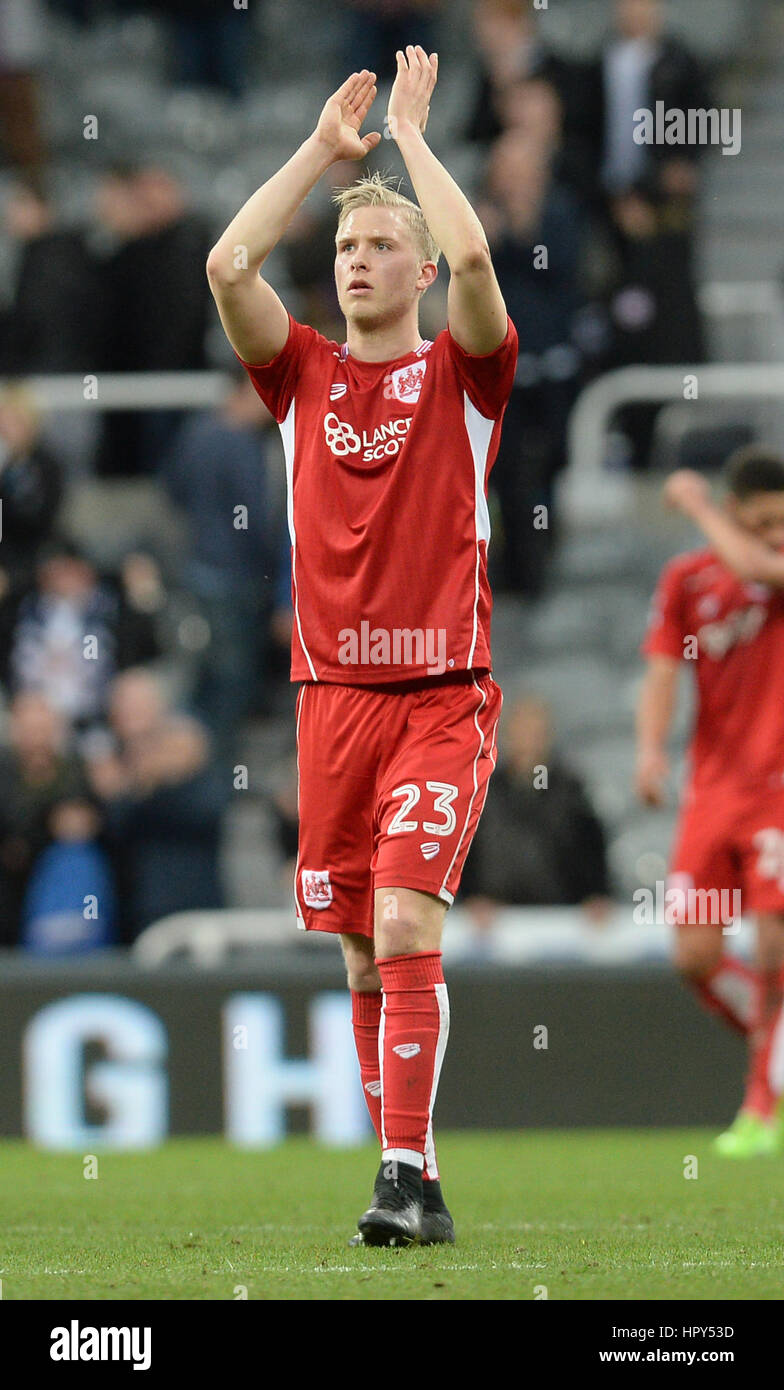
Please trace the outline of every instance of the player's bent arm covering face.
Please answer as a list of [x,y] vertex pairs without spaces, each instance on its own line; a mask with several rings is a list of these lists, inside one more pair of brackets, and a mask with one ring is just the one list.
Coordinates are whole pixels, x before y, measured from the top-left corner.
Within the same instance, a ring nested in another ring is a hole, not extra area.
[[[775,589],[784,588],[784,554],[777,543],[771,543],[770,537],[779,537],[782,529],[782,492],[777,485],[741,502],[730,497],[730,506],[718,506],[712,497],[710,486],[705,478],[692,470],[681,469],[670,475],[664,486],[664,500],[671,509],[679,511],[697,525],[721,561],[743,582],[763,584]],[[745,517],[746,525],[740,524],[739,513]]]

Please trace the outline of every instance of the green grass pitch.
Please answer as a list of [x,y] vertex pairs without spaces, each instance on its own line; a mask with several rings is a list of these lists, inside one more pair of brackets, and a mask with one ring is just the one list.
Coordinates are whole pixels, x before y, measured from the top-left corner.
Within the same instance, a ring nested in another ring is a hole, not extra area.
[[98,1154],[98,1178],[85,1179],[83,1156],[42,1153],[17,1140],[0,1143],[0,1277],[5,1300],[229,1300],[246,1295],[249,1300],[534,1300],[545,1286],[549,1300],[660,1299],[780,1299],[784,1272],[784,1157],[738,1163],[713,1157],[707,1131],[623,1131],[446,1134],[439,1145],[445,1193],[459,1229],[456,1247],[386,1250],[348,1249],[346,1243],[370,1194],[377,1161],[375,1148],[337,1152],[297,1138],[270,1152],[238,1151],[215,1139],[175,1140],[148,1154]]

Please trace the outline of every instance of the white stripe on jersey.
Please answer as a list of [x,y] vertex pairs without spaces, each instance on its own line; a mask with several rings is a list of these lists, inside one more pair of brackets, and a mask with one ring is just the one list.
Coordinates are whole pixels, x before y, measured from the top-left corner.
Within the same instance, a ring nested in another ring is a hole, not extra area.
[[294,524],[293,493],[293,479],[295,436],[295,400],[292,400],[289,410],[283,420],[279,424],[284,453],[287,484],[287,516],[290,539],[292,547],[292,572],[295,618],[302,648],[313,680],[318,678],[303,636],[298,608],[298,593],[296,581],[296,536]]
[[478,607],[480,562],[479,541],[484,539],[487,547],[491,533],[490,519],[485,490],[485,478],[489,448],[495,421],[482,416],[464,391],[464,419],[474,462],[475,482],[475,524],[477,553],[476,557],[472,639],[466,665],[470,669],[473,659],[478,633]]

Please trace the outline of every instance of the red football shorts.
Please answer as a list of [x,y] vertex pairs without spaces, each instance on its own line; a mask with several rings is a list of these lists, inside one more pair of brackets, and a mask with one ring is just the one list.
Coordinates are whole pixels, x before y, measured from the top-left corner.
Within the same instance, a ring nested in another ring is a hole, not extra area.
[[297,735],[299,802],[299,848],[295,884],[298,924],[302,929],[374,935],[374,889],[395,886],[431,893],[451,905],[458,887],[463,865],[485,801],[489,779],[496,762],[496,729],[502,701],[501,691],[490,675],[468,675],[464,682],[406,684],[381,688],[305,682],[297,696]]
[[[688,792],[678,827],[668,884],[686,892],[680,922],[724,926],[728,908],[731,921],[743,913],[784,913],[784,786],[748,793],[716,788]],[[716,894],[720,894],[721,910],[717,912]]]

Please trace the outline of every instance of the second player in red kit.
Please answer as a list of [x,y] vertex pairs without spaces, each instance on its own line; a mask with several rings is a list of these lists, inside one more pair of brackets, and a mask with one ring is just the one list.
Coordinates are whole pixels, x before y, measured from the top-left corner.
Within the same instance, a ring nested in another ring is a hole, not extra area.
[[[453,1241],[455,1228],[441,1193],[433,1136],[433,1109],[449,1028],[448,996],[441,963],[441,935],[495,765],[500,693],[491,674],[487,484],[516,367],[518,341],[498,288],[484,232],[468,201],[426,144],[424,136],[438,58],[412,46],[399,54],[386,125],[404,160],[418,205],[380,176],[361,178],[338,196],[335,281],[347,329],[345,344],[334,343],[292,318],[258,271],[306,195],[332,162],[363,158],[381,139],[359,131],[376,93],[374,73],[355,73],[326,104],[315,132],[238,214],[209,256],[208,273],[227,336],[280,427],[286,461],[293,604],[292,679],[302,683],[296,704],[300,830],[295,896],[300,926],[339,934],[346,963],[361,1080],[382,1153],[374,1193],[351,1244],[393,1245]],[[419,300],[434,281],[441,252],[449,263],[448,327],[431,342],[419,332]]]
[[[678,557],[666,567],[658,586],[644,649],[649,665],[640,705],[638,783],[644,800],[659,803],[666,772],[664,745],[674,706],[676,673],[684,659],[695,675],[696,719],[690,750],[690,775],[684,796],[668,879],[678,966],[703,1003],[749,1041],[749,1069],[743,1105],[732,1126],[716,1139],[718,1151],[736,1158],[777,1151],[784,1140],[778,1110],[784,1077],[784,700],[784,462],[769,450],[751,446],[728,461],[728,504],[716,507],[704,478],[685,470],[672,476],[664,489],[667,500],[697,523],[708,539],[709,548]],[[725,950],[726,940],[739,930],[741,913],[756,918],[756,958],[751,966]]]

